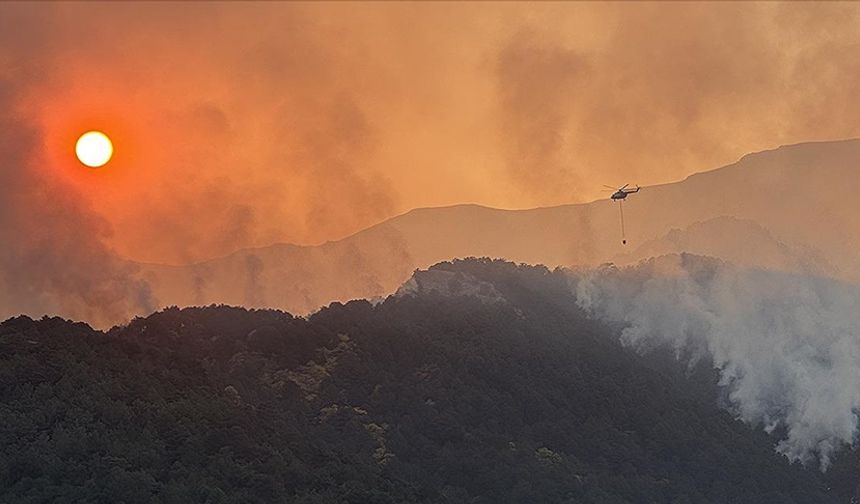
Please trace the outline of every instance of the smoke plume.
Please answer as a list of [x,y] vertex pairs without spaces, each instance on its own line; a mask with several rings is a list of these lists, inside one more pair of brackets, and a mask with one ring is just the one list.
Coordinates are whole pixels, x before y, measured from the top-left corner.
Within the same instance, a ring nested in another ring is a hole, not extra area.
[[644,351],[658,347],[672,348],[678,357],[691,363],[708,356],[721,373],[720,385],[725,387],[730,405],[739,418],[768,430],[787,433],[776,448],[790,459],[808,463],[817,459],[823,471],[828,467],[835,451],[855,440],[860,408],[860,300],[860,288],[830,280],[802,275],[739,268],[718,260],[682,254],[658,257],[624,269],[609,267],[575,276],[577,302],[596,316],[626,325],[621,334],[623,343]]

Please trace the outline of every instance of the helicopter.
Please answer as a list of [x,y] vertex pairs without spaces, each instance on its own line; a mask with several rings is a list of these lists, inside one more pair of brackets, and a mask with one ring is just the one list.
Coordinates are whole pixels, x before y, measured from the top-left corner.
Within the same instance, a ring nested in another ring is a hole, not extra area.
[[637,193],[641,189],[638,185],[633,189],[628,188],[629,184],[626,184],[619,188],[611,187],[613,186],[603,185],[607,188],[614,191],[610,198],[614,201],[618,201],[619,205],[621,228],[622,244],[626,245],[627,241],[625,235],[625,231],[623,209],[623,202],[629,194]]
[[611,186],[605,185],[603,186],[609,189],[615,191],[611,196],[611,200],[624,200],[630,194],[639,192],[640,188],[638,185],[635,189],[628,189],[629,184],[625,184],[623,187],[617,188]]

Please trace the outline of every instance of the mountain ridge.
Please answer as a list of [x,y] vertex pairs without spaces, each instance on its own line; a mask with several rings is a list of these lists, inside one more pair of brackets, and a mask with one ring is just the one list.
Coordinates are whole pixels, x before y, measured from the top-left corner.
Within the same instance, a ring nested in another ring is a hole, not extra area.
[[[416,207],[384,219],[365,228],[360,229],[343,237],[314,244],[300,244],[289,242],[277,242],[256,247],[245,247],[223,255],[202,260],[183,263],[170,263],[139,261],[130,261],[135,264],[143,266],[172,267],[182,267],[208,263],[235,256],[256,252],[273,247],[303,249],[315,248],[342,242],[362,233],[370,231],[394,220],[405,218],[416,213],[462,208],[473,208],[484,210],[503,212],[527,212],[572,207],[580,207],[590,205],[605,200],[605,197],[584,202],[522,208],[501,208],[474,202],[466,203],[457,203],[448,205]],[[794,143],[744,154],[737,161],[721,166],[690,174],[678,180],[643,186],[642,189],[650,189],[682,183],[694,177],[732,168],[746,160],[788,149],[809,146],[833,145],[849,142],[860,142],[860,138],[846,138],[844,139],[803,142]]]
[[[317,246],[278,245],[237,252],[227,257],[187,266],[139,266],[139,277],[148,282],[161,305],[196,305],[216,303],[279,308],[306,314],[332,301],[383,296],[395,290],[415,270],[455,257],[493,257],[531,264],[595,266],[622,254],[617,205],[607,201],[520,210],[496,209],[475,204],[415,209],[344,238]],[[843,182],[857,176],[854,167],[860,160],[860,140],[797,144],[748,155],[731,165],[693,175],[682,181],[649,187],[624,202],[628,244],[638,245],[665,235],[672,229],[684,229],[698,222],[724,216],[753,221],[773,235],[774,239],[793,247],[811,247],[821,252],[822,258],[843,279],[860,280],[860,261],[852,251],[860,246],[860,205],[854,201],[851,185]],[[799,178],[799,174],[817,170],[816,177]],[[830,225],[822,226],[820,221],[830,219]]]

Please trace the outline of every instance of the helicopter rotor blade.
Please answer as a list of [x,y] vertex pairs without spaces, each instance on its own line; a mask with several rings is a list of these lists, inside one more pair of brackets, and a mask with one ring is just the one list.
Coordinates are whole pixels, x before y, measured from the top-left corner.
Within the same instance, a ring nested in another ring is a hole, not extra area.
[[605,187],[614,191],[618,190],[618,188],[612,186],[606,185],[602,185]]
[[622,191],[630,185],[628,184],[626,184],[619,189],[619,190],[623,190]]

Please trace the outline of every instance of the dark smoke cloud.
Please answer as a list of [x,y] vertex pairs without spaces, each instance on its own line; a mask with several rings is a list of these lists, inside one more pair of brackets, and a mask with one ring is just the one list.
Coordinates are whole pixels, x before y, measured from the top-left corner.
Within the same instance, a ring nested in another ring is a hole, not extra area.
[[[343,95],[336,98],[326,107],[326,112],[319,123],[302,137],[302,150],[298,152],[304,162],[300,164],[307,178],[306,224],[307,228],[320,227],[332,230],[337,235],[347,235],[351,226],[344,226],[344,211],[349,208],[353,218],[369,223],[381,220],[392,213],[394,196],[387,181],[372,172],[372,153],[375,142],[373,129],[366,115],[349,95]],[[329,195],[338,195],[333,200]]]
[[0,318],[20,313],[35,315],[56,314],[87,321],[102,326],[124,321],[132,314],[145,313],[153,309],[154,303],[146,283],[131,279],[134,269],[118,258],[104,243],[111,231],[106,222],[87,208],[86,204],[68,187],[52,178],[52,173],[41,155],[42,134],[38,127],[30,121],[21,103],[22,93],[35,86],[50,85],[34,62],[45,64],[40,54],[48,43],[20,31],[20,19],[33,20],[31,15],[22,5],[7,10],[0,20],[0,47],[11,47],[7,43],[13,38],[16,47],[23,42],[34,42],[19,53],[2,51],[0,62],[0,203]]
[[254,307],[261,307],[264,303],[265,295],[261,281],[261,275],[265,267],[263,262],[256,254],[247,254],[245,258],[246,275],[244,303],[245,306]]
[[580,82],[587,79],[587,64],[581,54],[557,45],[542,43],[532,31],[516,34],[500,52],[497,69],[501,107],[504,112],[501,123],[501,134],[506,141],[508,170],[515,184],[524,192],[534,196],[535,204],[568,203],[582,182],[568,146],[570,129],[568,104],[576,99],[580,89]]

